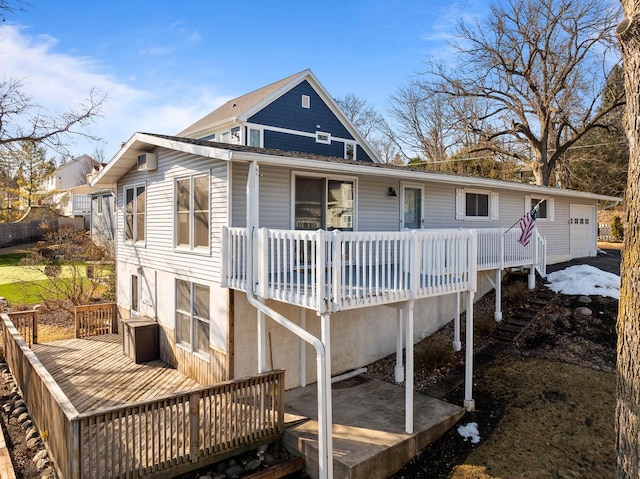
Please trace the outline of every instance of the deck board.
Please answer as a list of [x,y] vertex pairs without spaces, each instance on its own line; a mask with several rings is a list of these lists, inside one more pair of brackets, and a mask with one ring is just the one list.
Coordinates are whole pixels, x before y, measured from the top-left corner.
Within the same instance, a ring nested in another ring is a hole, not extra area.
[[200,387],[198,383],[159,360],[138,364],[123,354],[121,336],[111,334],[80,339],[72,339],[32,345],[33,351],[61,388],[79,413],[150,399]]

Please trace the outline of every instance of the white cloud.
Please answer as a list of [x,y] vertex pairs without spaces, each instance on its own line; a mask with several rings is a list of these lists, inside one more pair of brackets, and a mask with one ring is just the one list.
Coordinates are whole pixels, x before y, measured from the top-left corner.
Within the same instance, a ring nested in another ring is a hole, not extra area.
[[[77,107],[86,101],[92,90],[109,96],[103,107],[103,117],[97,119],[89,128],[92,134],[103,138],[105,155],[108,160],[118,151],[121,142],[128,140],[135,131],[175,134],[230,98],[215,95],[211,88],[187,87],[179,82],[159,82],[144,90],[133,87],[130,83],[136,76],[120,79],[109,73],[108,66],[101,63],[98,59],[57,52],[58,40],[50,35],[31,35],[28,28],[17,25],[2,25],[0,29],[0,63],[4,79],[23,79],[23,92],[31,97],[34,103],[40,105],[51,114],[57,114]],[[84,153],[93,153],[97,145],[79,138],[70,151],[75,156]]]

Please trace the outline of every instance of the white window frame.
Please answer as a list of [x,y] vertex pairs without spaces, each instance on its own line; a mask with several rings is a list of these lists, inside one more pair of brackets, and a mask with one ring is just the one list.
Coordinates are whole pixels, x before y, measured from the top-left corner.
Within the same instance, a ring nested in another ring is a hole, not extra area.
[[[139,316],[140,310],[140,279],[138,274],[130,274],[130,314],[135,317]],[[134,304],[134,299],[136,304]]]
[[[211,328],[211,318],[206,318],[198,317],[194,315],[195,286],[199,286],[207,288],[209,294],[208,298],[209,302],[208,308],[210,316],[212,304],[211,299],[211,286],[200,283],[196,283],[187,279],[179,278],[175,278],[174,283],[174,341],[175,345],[208,362],[210,361],[210,353],[204,354],[194,349],[194,327],[195,321],[201,321],[208,324],[208,329],[207,339],[208,351],[211,347],[210,340]],[[178,309],[178,281],[182,281],[190,285],[190,311],[183,311]],[[188,346],[186,343],[178,341],[178,313],[189,316],[190,326],[190,340]]]
[[[486,189],[468,188],[456,189],[455,202],[456,220],[471,221],[479,221],[483,222],[492,221],[497,221],[499,218],[499,196],[497,192]],[[468,216],[466,209],[466,193],[475,194],[488,195],[488,216]]]
[[259,133],[259,144],[258,148],[263,148],[264,142],[264,129],[259,127],[249,126],[247,126],[247,131],[246,146],[253,146],[248,143],[250,143],[251,133],[252,130],[260,132]]
[[97,199],[97,205],[96,214],[102,216],[103,214],[103,196],[98,196]]
[[547,218],[536,217],[536,221],[547,221],[551,222],[555,220],[555,203],[554,199],[544,195],[526,195],[525,198],[524,210],[524,214],[531,211],[534,206],[533,200],[542,200],[546,201],[547,207]]
[[327,132],[317,131],[316,132],[316,143],[326,144],[330,145],[332,141],[331,138],[331,134]]
[[[176,177],[174,181],[174,200],[173,204],[174,222],[174,234],[173,243],[176,251],[210,255],[211,247],[211,179],[210,172],[205,172],[186,176]],[[207,246],[194,246],[195,232],[194,190],[195,178],[207,177],[208,193],[208,208],[207,212],[208,224],[208,242]],[[189,180],[190,191],[189,204],[189,245],[177,245],[178,237],[178,181]]]
[[[147,231],[146,231],[148,211],[147,205],[148,193],[148,188],[145,181],[145,183],[139,183],[123,186],[123,239],[126,244],[135,245],[146,245],[147,235]],[[137,233],[137,201],[135,201],[136,195],[136,190],[141,187],[144,187],[145,191],[144,232],[144,240],[138,240],[139,236]],[[134,190],[133,215],[133,224],[132,239],[127,239],[127,210],[126,212],[127,204],[127,190]]]
[[310,107],[310,97],[309,95],[305,95],[303,94],[301,98],[301,104],[302,108],[309,109]]
[[[291,208],[290,229],[295,230],[295,212],[296,200],[295,193],[296,177],[299,176],[313,178],[321,178],[325,180],[325,195],[328,187],[328,181],[332,180],[341,181],[352,182],[354,186],[353,212],[352,231],[358,231],[358,178],[356,177],[340,175],[329,175],[320,173],[297,171],[293,171],[291,177]],[[326,220],[326,210],[325,212],[325,222]],[[327,229],[325,224],[323,229]]]
[[356,161],[357,159],[357,146],[356,142],[349,141],[345,141],[344,144],[344,159],[349,159],[347,153],[347,147],[352,145],[353,149],[353,158],[350,159]]

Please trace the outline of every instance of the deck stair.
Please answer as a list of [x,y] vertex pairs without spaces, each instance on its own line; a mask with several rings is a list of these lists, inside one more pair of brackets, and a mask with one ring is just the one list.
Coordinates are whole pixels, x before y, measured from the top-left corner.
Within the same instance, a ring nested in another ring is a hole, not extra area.
[[549,304],[550,300],[534,297],[527,300],[527,304],[504,319],[496,328],[494,333],[494,337],[499,340],[512,342],[516,341],[538,316],[543,312],[544,306]]

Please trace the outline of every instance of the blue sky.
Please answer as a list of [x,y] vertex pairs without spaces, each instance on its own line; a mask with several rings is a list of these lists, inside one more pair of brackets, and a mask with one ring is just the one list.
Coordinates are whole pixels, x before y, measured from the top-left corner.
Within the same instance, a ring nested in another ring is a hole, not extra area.
[[[5,78],[22,78],[26,92],[52,113],[80,104],[92,88],[110,94],[102,117],[90,129],[105,140],[103,147],[108,160],[135,131],[174,134],[225,101],[307,68],[311,69],[334,98],[351,92],[366,100],[386,116],[389,97],[399,87],[411,80],[430,56],[447,56],[446,40],[454,33],[458,19],[480,18],[489,10],[488,1],[405,0],[246,1],[240,2],[200,1],[34,1],[24,11],[9,13],[0,29],[0,70]],[[80,141],[70,149],[72,154],[93,153],[97,145]]]

